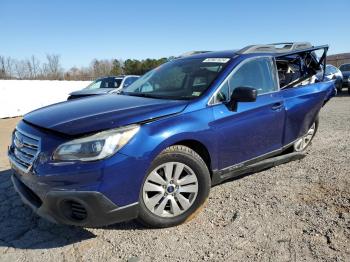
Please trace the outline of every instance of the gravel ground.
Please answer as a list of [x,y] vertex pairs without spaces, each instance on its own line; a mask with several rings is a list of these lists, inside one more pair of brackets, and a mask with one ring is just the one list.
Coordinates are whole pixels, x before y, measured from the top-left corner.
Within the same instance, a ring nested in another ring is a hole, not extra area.
[[91,261],[102,260],[121,261],[195,261],[199,260],[210,261],[350,261],[350,96],[342,96],[335,98],[324,107],[320,117],[319,130],[305,158],[247,176],[227,182],[212,189],[209,200],[204,210],[191,222],[177,227],[166,229],[146,229],[133,222],[119,224],[101,229],[92,229],[52,224],[34,215],[21,201],[15,192],[10,182],[10,173],[5,154],[9,133],[19,119],[0,120],[0,261]]

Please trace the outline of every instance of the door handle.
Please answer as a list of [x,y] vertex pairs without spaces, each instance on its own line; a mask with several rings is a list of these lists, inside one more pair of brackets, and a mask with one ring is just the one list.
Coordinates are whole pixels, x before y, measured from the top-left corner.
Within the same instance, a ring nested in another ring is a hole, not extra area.
[[283,103],[282,102],[278,102],[274,104],[273,103],[272,110],[276,110],[274,111],[281,109],[283,107]]

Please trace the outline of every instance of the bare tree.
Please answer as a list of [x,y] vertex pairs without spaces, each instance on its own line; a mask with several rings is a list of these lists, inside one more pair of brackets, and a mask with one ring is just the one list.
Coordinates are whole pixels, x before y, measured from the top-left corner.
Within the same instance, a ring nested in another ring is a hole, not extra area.
[[99,77],[109,75],[113,67],[113,65],[112,61],[108,60],[101,60],[95,59],[91,62],[91,66],[94,78],[95,77]]
[[16,74],[19,79],[28,79],[29,77],[29,72],[27,64],[25,60],[15,60],[14,65],[14,70]]
[[6,60],[4,56],[0,56],[0,78],[5,78],[7,77],[6,70],[5,60]]
[[5,63],[6,73],[8,78],[10,78],[10,79],[14,77],[14,61],[11,57],[7,57]]
[[57,79],[62,79],[63,74],[63,70],[60,64],[60,56],[55,54],[49,55],[51,54],[47,54],[46,57],[48,62],[43,65],[43,71],[46,76],[50,79],[54,79],[59,80]]
[[40,61],[33,55],[32,54],[31,58],[26,60],[26,64],[30,80],[31,79],[37,79],[39,77],[40,73]]

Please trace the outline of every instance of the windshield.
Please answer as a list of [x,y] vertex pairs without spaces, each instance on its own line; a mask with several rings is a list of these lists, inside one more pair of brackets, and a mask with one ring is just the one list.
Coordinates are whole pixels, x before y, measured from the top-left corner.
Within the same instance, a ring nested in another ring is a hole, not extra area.
[[124,90],[123,94],[168,99],[192,99],[201,95],[205,91],[206,91],[214,80],[231,59],[227,58],[188,58],[184,59],[174,60],[162,65],[155,69],[147,73],[141,77]]
[[350,64],[343,64],[345,65],[341,65],[339,68],[342,72],[346,71],[350,71]]
[[90,90],[94,89],[103,88],[118,88],[120,85],[122,81],[122,79],[114,78],[106,78],[104,79],[98,79],[93,82],[84,89],[86,89]]

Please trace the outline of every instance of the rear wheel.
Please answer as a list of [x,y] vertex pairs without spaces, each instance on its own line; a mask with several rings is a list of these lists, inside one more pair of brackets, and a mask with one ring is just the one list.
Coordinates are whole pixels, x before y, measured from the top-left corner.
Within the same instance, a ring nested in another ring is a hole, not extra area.
[[318,117],[316,120],[311,126],[308,131],[304,136],[300,138],[294,143],[293,147],[295,152],[301,152],[305,150],[309,146],[317,131],[318,127],[319,119],[318,121]]
[[195,214],[205,202],[209,194],[210,188],[210,175],[207,167],[202,158],[194,151],[187,147],[178,145],[170,147],[163,151],[151,164],[150,171],[145,178],[140,194],[140,206],[139,219],[141,223],[153,227],[168,227],[180,224],[192,218]]

